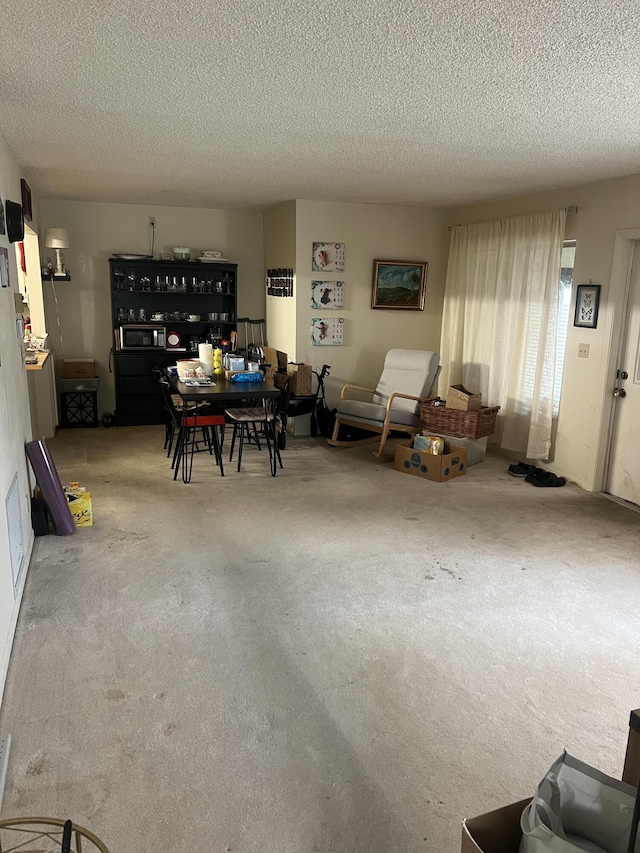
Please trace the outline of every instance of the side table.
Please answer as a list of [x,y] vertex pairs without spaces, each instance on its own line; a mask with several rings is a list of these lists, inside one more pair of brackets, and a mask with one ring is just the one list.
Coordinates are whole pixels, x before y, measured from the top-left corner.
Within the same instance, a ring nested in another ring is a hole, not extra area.
[[78,391],[61,391],[61,427],[67,428],[80,427],[96,427],[98,423],[97,400],[97,390],[80,390]]

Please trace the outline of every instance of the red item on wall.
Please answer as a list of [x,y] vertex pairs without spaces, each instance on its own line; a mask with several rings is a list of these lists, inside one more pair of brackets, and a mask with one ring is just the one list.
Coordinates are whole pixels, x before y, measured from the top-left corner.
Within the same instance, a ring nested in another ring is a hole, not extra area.
[[24,242],[18,242],[18,246],[20,254],[20,262],[21,268],[24,274],[27,275],[26,260],[24,246]]

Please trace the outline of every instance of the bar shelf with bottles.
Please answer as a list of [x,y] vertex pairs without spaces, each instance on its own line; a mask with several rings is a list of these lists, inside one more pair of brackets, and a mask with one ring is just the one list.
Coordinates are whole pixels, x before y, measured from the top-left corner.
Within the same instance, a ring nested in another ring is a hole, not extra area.
[[266,291],[268,296],[285,297],[293,297],[294,272],[292,268],[275,268],[267,270],[266,281]]
[[[152,370],[174,364],[178,358],[189,358],[203,341],[218,344],[231,336],[236,327],[237,313],[237,264],[183,261],[127,260],[109,258],[116,397],[116,422],[121,425],[153,424],[162,423],[164,416],[161,397]],[[156,346],[148,349],[121,349],[120,326],[163,327],[166,331],[165,349]]]

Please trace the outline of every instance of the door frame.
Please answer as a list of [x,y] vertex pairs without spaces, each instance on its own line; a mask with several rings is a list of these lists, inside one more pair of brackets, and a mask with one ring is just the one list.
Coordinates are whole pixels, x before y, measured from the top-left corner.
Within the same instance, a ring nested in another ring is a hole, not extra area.
[[640,227],[636,228],[620,230],[615,233],[613,256],[608,299],[611,310],[609,345],[604,391],[605,396],[599,433],[596,475],[596,489],[608,495],[606,491],[609,482],[615,421],[614,399],[612,391],[615,386],[616,375],[623,353],[632,265],[636,242],[640,241]]

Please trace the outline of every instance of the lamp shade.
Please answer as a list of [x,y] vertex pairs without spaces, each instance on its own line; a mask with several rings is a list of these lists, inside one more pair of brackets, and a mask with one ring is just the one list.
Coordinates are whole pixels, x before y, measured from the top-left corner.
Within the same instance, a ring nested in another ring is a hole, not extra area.
[[67,230],[62,228],[49,228],[45,230],[45,239],[44,237],[45,246],[49,248],[60,249],[68,249],[70,246]]

